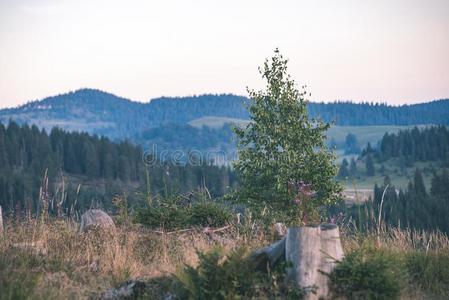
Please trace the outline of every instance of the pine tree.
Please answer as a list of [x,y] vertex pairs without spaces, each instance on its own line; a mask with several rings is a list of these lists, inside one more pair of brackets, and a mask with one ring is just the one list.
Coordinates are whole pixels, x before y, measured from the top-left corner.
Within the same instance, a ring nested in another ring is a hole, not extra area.
[[437,197],[446,198],[444,199],[449,199],[449,173],[447,169],[445,169],[440,173],[442,174],[435,173],[432,179],[431,184],[431,195]]
[[425,186],[421,171],[420,170],[418,167],[415,171],[414,176],[413,187],[414,185],[414,191],[417,196],[425,197],[427,195]]
[[350,163],[350,165],[349,172],[350,176],[356,176],[357,172],[357,165],[355,160],[352,156]]
[[366,168],[366,172],[367,176],[374,176],[375,174],[375,168],[373,159],[371,154],[369,154],[366,156],[366,160],[365,164]]
[[349,176],[349,172],[348,167],[349,164],[346,158],[344,158],[341,165],[339,170],[338,175],[341,178],[345,178]]

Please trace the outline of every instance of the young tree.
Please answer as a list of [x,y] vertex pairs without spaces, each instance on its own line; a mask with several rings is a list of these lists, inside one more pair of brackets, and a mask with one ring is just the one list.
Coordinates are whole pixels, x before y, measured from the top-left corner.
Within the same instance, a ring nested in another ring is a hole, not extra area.
[[417,196],[425,197],[427,194],[426,189],[421,171],[421,170],[417,168],[415,171],[414,176],[414,191]]
[[285,221],[306,222],[317,221],[319,207],[328,204],[334,203],[341,188],[334,180],[337,170],[334,164],[335,155],[325,147],[325,132],[331,126],[316,119],[308,119],[306,93],[304,85],[300,91],[287,72],[287,62],[276,48],[272,61],[266,60],[260,73],[267,83],[266,89],[262,91],[248,90],[250,99],[249,110],[252,121],[244,128],[234,128],[238,139],[239,158],[235,163],[235,168],[241,179],[241,192],[240,199],[257,208],[271,208],[275,212],[280,212]]

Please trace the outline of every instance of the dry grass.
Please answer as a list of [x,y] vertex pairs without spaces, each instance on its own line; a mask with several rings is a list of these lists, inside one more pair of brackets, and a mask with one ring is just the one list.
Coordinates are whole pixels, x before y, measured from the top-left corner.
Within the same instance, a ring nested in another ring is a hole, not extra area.
[[[214,246],[219,245],[227,249],[232,249],[241,244],[249,244],[260,245],[263,241],[245,238],[232,229],[223,233],[211,235],[196,231],[190,231],[182,234],[164,235],[150,231],[138,226],[128,225],[119,226],[115,231],[108,232],[92,230],[82,236],[78,232],[78,224],[68,221],[58,220],[40,224],[34,220],[18,224],[9,223],[5,227],[4,239],[0,243],[0,284],[9,284],[13,290],[15,282],[12,278],[17,275],[18,279],[25,274],[37,275],[29,279],[30,283],[34,288],[29,294],[34,298],[53,299],[70,298],[82,299],[99,296],[104,290],[130,279],[138,278],[149,279],[173,273],[186,264],[194,265],[197,261],[196,251],[206,251]],[[13,299],[2,293],[0,293],[0,299]],[[16,288],[23,288],[19,282]]]
[[383,227],[380,231],[376,231],[361,233],[355,233],[350,230],[346,230],[343,226],[342,235],[342,241],[345,252],[350,252],[359,248],[365,244],[369,244],[380,249],[386,249],[394,251],[408,252],[413,251],[419,251],[439,253],[440,252],[449,253],[449,238],[447,235],[437,231],[433,232],[418,230],[391,228]]
[[[248,233],[248,229],[240,230],[240,235],[238,228],[232,227],[227,231],[212,235],[206,234],[199,230],[190,231],[180,234],[162,235],[134,225],[121,225],[113,232],[93,231],[80,235],[78,231],[78,224],[67,220],[56,220],[40,224],[34,220],[18,224],[6,223],[4,236],[0,243],[0,285],[2,289],[0,299],[28,298],[37,299],[80,299],[95,298],[102,294],[105,290],[129,279],[152,279],[175,273],[186,264],[195,265],[198,259],[196,251],[206,251],[218,245],[230,250],[243,245],[252,249],[271,242],[261,233]],[[342,228],[342,241],[346,253],[356,250],[368,243],[380,249],[387,249],[403,253],[414,252],[449,253],[449,239],[445,234],[393,229],[377,231],[370,234],[358,234]]]

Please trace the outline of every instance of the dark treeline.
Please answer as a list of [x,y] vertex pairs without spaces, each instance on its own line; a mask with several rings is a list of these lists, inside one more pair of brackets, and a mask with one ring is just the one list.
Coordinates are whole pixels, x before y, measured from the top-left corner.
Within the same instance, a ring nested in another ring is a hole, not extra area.
[[427,103],[407,105],[395,106],[379,103],[355,103],[351,102],[319,103],[309,103],[308,108],[311,116],[318,116],[328,122],[334,121],[336,125],[409,125],[432,124],[449,124],[449,101],[445,100],[438,100]]
[[374,199],[361,206],[355,206],[351,208],[353,217],[359,221],[360,228],[366,228],[376,223],[378,218],[382,200],[382,195],[385,194],[382,206],[381,218],[384,223],[397,227],[430,230],[439,230],[449,234],[449,171],[446,169],[434,174],[431,183],[430,191],[426,189],[420,169],[416,169],[414,177],[410,182],[406,190],[397,190],[388,177],[386,177],[383,186],[375,186],[374,191]]
[[415,128],[411,130],[402,130],[395,134],[385,134],[380,143],[379,152],[379,158],[382,160],[387,160],[391,158],[399,158],[403,157],[413,161],[449,161],[449,129],[445,126],[432,126],[421,129]]
[[[11,122],[6,126],[0,124],[0,204],[6,212],[27,209],[35,213],[38,208],[39,191],[44,173],[48,169],[51,193],[56,197],[64,180],[67,202],[67,207],[77,201],[77,209],[82,210],[89,206],[94,201],[107,208],[111,206],[112,197],[116,194],[127,193],[129,198],[136,201],[142,200],[144,194],[149,191],[153,194],[165,194],[173,192],[185,192],[206,185],[214,196],[219,196],[236,183],[235,174],[228,168],[215,166],[197,159],[195,164],[182,165],[176,162],[154,160],[150,165],[144,163],[142,149],[127,142],[115,143],[104,137],[91,136],[86,133],[71,133],[55,128],[49,134],[35,126],[21,125]],[[81,184],[81,192],[77,194],[78,184]]]
[[[81,89],[76,91],[47,98],[14,108],[0,110],[0,122],[7,123],[12,120],[20,124],[35,124],[50,131],[55,124],[69,131],[82,131],[107,137],[115,141],[128,139],[143,146],[160,143],[162,148],[171,150],[195,148],[201,151],[230,149],[235,151],[235,142],[229,138],[231,131],[228,126],[211,130],[204,128],[193,129],[189,126],[189,122],[206,117],[231,119],[250,120],[246,105],[248,98],[229,94],[215,95],[211,94],[198,96],[171,98],[165,97],[154,99],[147,103],[134,102],[99,90],[89,89]],[[344,102],[326,103],[311,102],[307,105],[310,117],[318,117],[327,122],[333,122],[337,125],[351,125],[355,126],[372,125],[396,125],[449,124],[449,99],[420,104],[395,106],[385,104]],[[357,154],[359,150],[354,140],[348,139],[345,144],[346,154]]]

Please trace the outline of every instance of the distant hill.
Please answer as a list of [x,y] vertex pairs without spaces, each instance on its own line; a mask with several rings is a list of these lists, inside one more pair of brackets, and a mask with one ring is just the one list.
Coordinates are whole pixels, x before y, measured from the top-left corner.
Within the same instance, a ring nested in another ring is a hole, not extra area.
[[96,90],[88,89],[82,89],[75,92],[49,97],[39,101],[34,101],[13,109],[8,109],[0,110],[0,121],[7,123],[9,119],[19,123],[24,123],[35,124],[48,130],[55,126],[72,131],[84,131],[101,135],[105,135],[114,138],[121,138],[126,137],[129,132],[133,127],[137,127],[139,120],[145,120],[146,118],[144,110],[146,106],[141,103],[131,101],[111,94]]
[[35,124],[42,128],[49,129],[56,126],[70,131],[84,131],[95,134],[107,136],[114,139],[131,139],[144,130],[172,124],[186,124],[195,119],[207,116],[215,116],[229,118],[248,119],[248,114],[243,104],[246,98],[233,95],[206,95],[178,98],[158,98],[146,103],[136,102],[98,90],[90,89],[81,89],[76,91],[46,98],[39,101],[33,101],[16,108],[0,110],[0,122],[5,123],[11,120],[21,123]]
[[[30,102],[16,108],[4,109],[0,110],[0,122],[5,123],[11,120],[21,123],[35,124],[40,127],[48,130],[56,126],[71,131],[84,131],[92,134],[103,135],[115,140],[128,139],[139,144],[147,145],[153,143],[152,136],[158,141],[164,140],[164,148],[171,147],[171,140],[176,147],[190,136],[194,137],[202,134],[203,126],[212,127],[214,131],[203,132],[210,136],[220,134],[221,129],[229,131],[229,126],[222,127],[227,123],[244,124],[248,122],[249,116],[245,103],[248,99],[244,97],[228,94],[170,98],[166,97],[154,99],[147,103],[137,102],[95,89],[82,89],[75,91]],[[384,126],[399,126],[425,124],[442,124],[449,125],[449,98],[420,104],[396,106],[381,104],[341,102],[329,103],[310,103],[308,107],[311,116],[321,118],[326,121],[334,121],[336,125],[347,126],[365,126],[369,125]],[[201,150],[210,149],[210,141],[204,145],[195,145]],[[215,147],[227,148],[220,139],[220,144]],[[184,146],[191,147],[192,139],[189,144]]]

